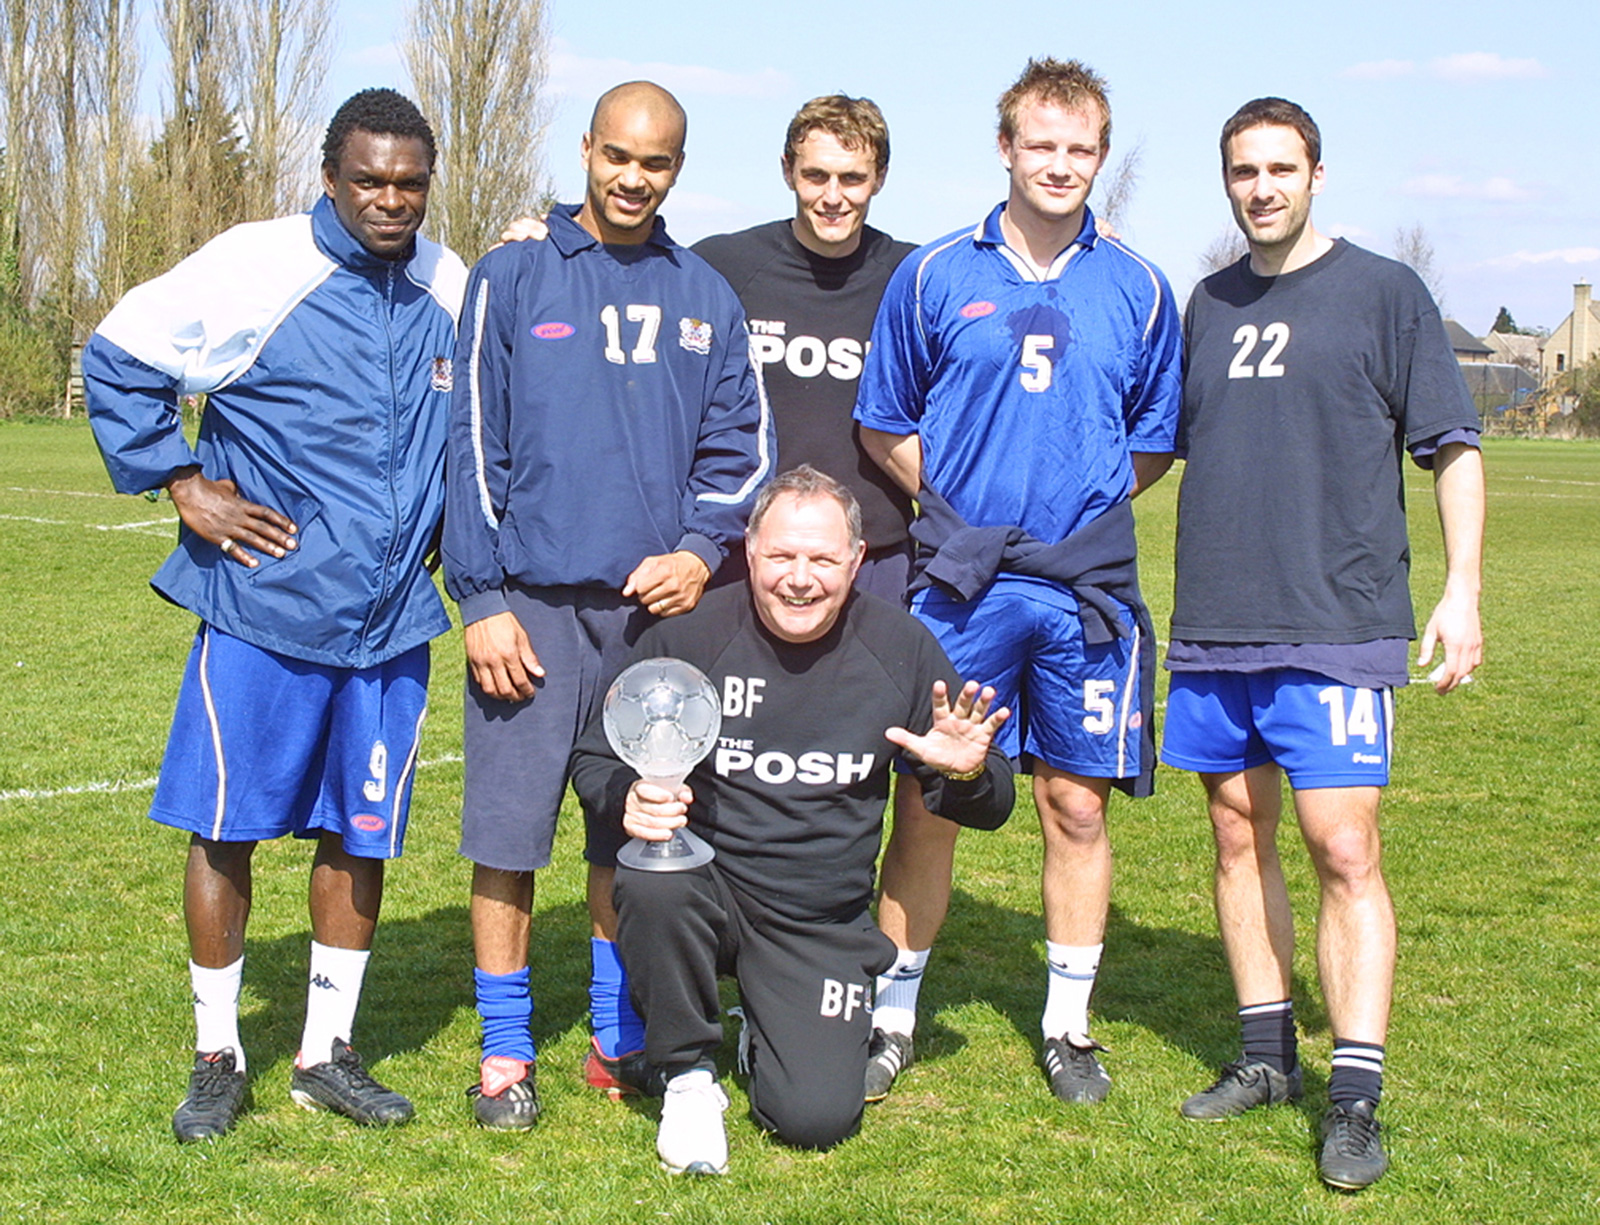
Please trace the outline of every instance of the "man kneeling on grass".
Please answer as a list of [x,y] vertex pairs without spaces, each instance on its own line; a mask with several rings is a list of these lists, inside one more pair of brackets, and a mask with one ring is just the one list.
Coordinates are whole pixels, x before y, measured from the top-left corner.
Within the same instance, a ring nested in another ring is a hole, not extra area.
[[620,949],[646,1029],[646,1055],[668,1078],[656,1149],[670,1173],[723,1173],[727,1167],[726,1097],[717,1083],[715,1055],[722,1039],[716,976],[731,971],[739,981],[745,1015],[751,1112],[757,1123],[792,1145],[824,1149],[851,1135],[859,1125],[869,1038],[871,983],[894,961],[894,948],[868,913],[891,771],[897,763],[917,777],[933,810],[957,823],[990,830],[1005,822],[1014,801],[1011,765],[992,739],[1009,712],[991,709],[994,690],[960,682],[933,636],[907,613],[851,588],[865,551],[858,503],[846,487],[805,465],[768,484],[751,513],[746,539],[750,581],[709,593],[692,613],[655,624],[640,637],[632,658],[677,657],[705,671],[724,697],[720,746],[675,794],[638,780],[610,749],[597,718],[574,750],[572,781],[588,812],[610,814],[610,837],[662,840],[687,823],[716,849],[713,862],[684,872],[648,872],[618,867],[615,889]]

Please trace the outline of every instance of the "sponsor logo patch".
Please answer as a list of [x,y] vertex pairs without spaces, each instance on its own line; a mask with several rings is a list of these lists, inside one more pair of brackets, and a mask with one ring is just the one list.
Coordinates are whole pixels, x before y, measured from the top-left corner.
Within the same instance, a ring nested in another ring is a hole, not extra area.
[[351,825],[364,832],[373,833],[382,832],[387,826],[387,822],[380,816],[373,814],[358,814],[351,818]]
[[431,381],[431,389],[439,392],[450,392],[453,388],[453,362],[451,358],[443,357],[435,357],[432,364]]
[[713,334],[713,324],[701,320],[684,317],[679,320],[679,344],[683,349],[702,355],[709,355]]
[[969,303],[960,309],[959,313],[963,318],[974,319],[983,317],[993,314],[997,308],[994,302],[980,300]]
[[1142,712],[1134,711],[1127,722],[1130,729],[1137,729],[1143,726]]
[[530,330],[530,334],[535,338],[543,340],[558,340],[568,338],[575,334],[576,328],[569,323],[557,321],[550,321],[533,326]]

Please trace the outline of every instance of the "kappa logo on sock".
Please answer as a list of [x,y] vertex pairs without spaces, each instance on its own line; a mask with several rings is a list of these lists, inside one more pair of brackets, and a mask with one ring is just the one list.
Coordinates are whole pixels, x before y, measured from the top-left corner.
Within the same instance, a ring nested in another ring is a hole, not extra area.
[[337,986],[325,975],[319,973],[312,976],[310,980],[310,986],[321,989],[338,991]]

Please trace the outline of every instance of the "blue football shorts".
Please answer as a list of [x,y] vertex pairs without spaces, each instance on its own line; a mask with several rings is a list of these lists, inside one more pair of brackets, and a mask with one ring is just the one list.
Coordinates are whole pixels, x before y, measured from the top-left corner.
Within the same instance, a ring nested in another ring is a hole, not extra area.
[[150,815],[156,821],[217,841],[256,841],[291,834],[308,839],[329,832],[341,834],[347,853],[383,860],[400,856],[427,702],[429,655],[426,643],[382,664],[360,669],[310,663],[258,647],[202,624],[189,657]]
[[1392,751],[1393,708],[1392,689],[1345,686],[1321,674],[1295,669],[1280,669],[1262,673],[1172,672],[1160,760],[1177,768],[1208,774],[1229,774],[1276,761],[1296,789],[1387,785]]
[[1137,776],[1140,769],[1139,657],[1154,646],[1143,641],[1131,613],[1121,610],[1129,635],[1098,646],[1086,644],[1074,597],[1054,584],[1002,577],[972,601],[959,601],[939,587],[926,588],[913,595],[911,611],[933,632],[962,680],[995,687],[998,702],[1013,712],[996,737],[1001,748],[1014,759],[1022,752],[1058,769],[1088,777],[1125,778]]
[[[601,704],[606,689],[623,666],[633,642],[655,618],[613,590],[567,586],[534,588],[508,582],[504,588],[508,607],[522,625],[546,673],[535,681],[535,696],[523,702],[502,702],[484,695],[468,673],[464,703],[464,779],[460,854],[485,867],[517,872],[538,870],[550,862],[558,817],[567,788],[569,759],[574,743]],[[616,850],[626,838],[617,827],[613,844],[598,849],[594,839],[607,822],[597,816],[590,822],[590,861],[613,866]]]

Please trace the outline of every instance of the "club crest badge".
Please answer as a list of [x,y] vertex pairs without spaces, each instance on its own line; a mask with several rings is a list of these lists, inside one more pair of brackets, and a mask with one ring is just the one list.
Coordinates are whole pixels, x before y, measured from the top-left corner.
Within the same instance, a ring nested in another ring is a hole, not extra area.
[[431,383],[432,390],[447,393],[453,391],[453,362],[451,358],[443,357],[435,357],[432,364]]
[[680,333],[679,338],[679,345],[686,350],[705,356],[709,356],[713,335],[713,326],[710,322],[684,317],[679,320]]

